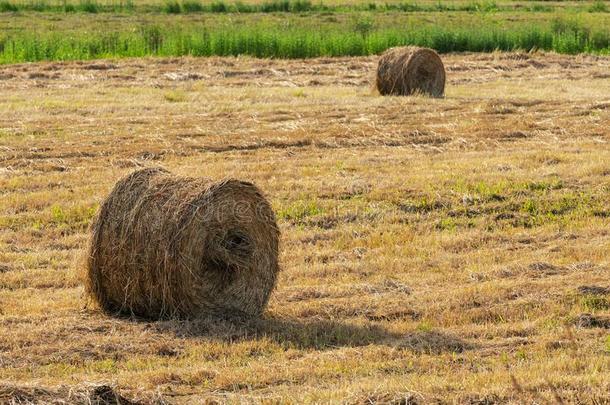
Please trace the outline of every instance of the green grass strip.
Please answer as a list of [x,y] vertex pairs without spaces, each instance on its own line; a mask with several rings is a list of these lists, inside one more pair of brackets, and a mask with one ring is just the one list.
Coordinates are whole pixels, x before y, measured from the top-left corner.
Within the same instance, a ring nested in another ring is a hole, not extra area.
[[610,54],[610,34],[606,31],[592,32],[585,30],[567,31],[547,30],[534,27],[509,30],[491,29],[448,29],[428,27],[411,30],[384,29],[368,32],[330,30],[323,32],[302,28],[283,30],[258,26],[228,29],[221,27],[211,30],[203,28],[177,29],[164,29],[157,26],[143,26],[133,31],[93,35],[86,33],[59,34],[55,33],[10,35],[0,39],[0,63],[14,63],[47,60],[73,60],[102,58],[156,56],[213,56],[248,55],[258,57],[283,58],[307,58],[325,56],[360,56],[377,54],[392,46],[411,45],[430,47],[442,53],[466,51],[480,52],[540,49],[570,54],[581,53]]
[[175,14],[208,13],[281,13],[369,11],[388,12],[392,11],[409,12],[492,12],[512,11],[539,12],[552,12],[558,9],[568,9],[581,12],[585,11],[595,13],[608,13],[610,9],[604,0],[597,0],[591,3],[579,4],[567,6],[559,6],[544,4],[539,2],[507,4],[490,0],[474,1],[463,3],[442,2],[421,4],[413,1],[393,2],[389,3],[372,1],[353,4],[340,4],[328,5],[321,2],[313,2],[309,0],[267,0],[260,3],[245,3],[240,1],[230,2],[222,0],[215,0],[211,2],[203,2],[199,0],[167,0],[163,3],[155,4],[137,4],[130,0],[122,0],[110,3],[93,0],[65,1],[39,0],[24,1],[6,0],[0,0],[0,13],[28,12],[32,11],[41,12],[70,13],[80,12],[85,13],[120,13],[149,12]]

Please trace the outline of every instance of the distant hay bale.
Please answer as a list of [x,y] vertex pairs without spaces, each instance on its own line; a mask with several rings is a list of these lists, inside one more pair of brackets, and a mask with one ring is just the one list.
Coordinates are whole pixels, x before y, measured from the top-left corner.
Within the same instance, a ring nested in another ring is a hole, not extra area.
[[278,254],[279,232],[272,208],[254,184],[236,180],[213,181],[175,176],[163,169],[153,168],[136,171],[119,181],[102,205],[92,229],[93,233],[89,249],[86,283],[89,294],[108,314],[131,314],[149,319],[172,318],[197,318],[209,316],[241,316],[254,317],[261,314],[275,285],[278,271]]
[[445,80],[445,70],[441,59],[435,51],[427,48],[409,47],[397,47],[389,49],[381,55],[378,65],[376,80],[377,90],[383,95],[408,95],[421,93],[436,97],[444,96]]

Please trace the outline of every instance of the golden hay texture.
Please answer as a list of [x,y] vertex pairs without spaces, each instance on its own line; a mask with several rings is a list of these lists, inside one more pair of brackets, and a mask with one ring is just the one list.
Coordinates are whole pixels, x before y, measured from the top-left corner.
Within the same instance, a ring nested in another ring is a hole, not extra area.
[[445,70],[442,60],[435,51],[427,48],[409,47],[397,47],[389,49],[381,55],[378,64],[376,83],[378,91],[383,95],[408,95],[421,93],[436,97],[444,96],[445,80]]
[[251,183],[235,180],[214,181],[174,176],[164,169],[150,168],[136,171],[119,181],[102,205],[93,227],[87,267],[87,286],[90,294],[106,312],[131,314],[152,319],[177,317],[182,318],[196,318],[210,315],[231,316],[256,316],[261,314],[275,285],[278,271],[278,248],[279,232],[272,209],[258,188]]

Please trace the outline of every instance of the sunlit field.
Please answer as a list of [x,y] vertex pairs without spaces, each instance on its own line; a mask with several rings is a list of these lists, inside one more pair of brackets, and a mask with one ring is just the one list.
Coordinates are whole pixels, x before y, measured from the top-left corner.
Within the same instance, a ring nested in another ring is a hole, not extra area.
[[[51,1],[0,0],[0,404],[189,404],[212,403],[485,404],[610,404],[610,2],[604,1],[278,1]],[[121,177],[144,167],[163,167],[176,174],[215,179],[237,178],[255,183],[271,203],[281,232],[279,282],[261,319],[148,320],[105,315],[85,293],[83,278],[90,227],[101,203]],[[422,45],[439,51],[447,76],[445,98],[380,96],[375,87],[377,60],[388,47],[402,45]]]
[[[147,402],[198,403],[204,399],[246,401],[383,403],[408,398],[420,402],[494,403],[555,402],[603,403],[609,400],[610,312],[608,289],[610,234],[609,61],[607,57],[512,53],[445,55],[448,83],[445,99],[380,97],[371,89],[376,57],[279,61],[244,58],[137,59],[15,65],[0,67],[0,136],[1,142],[0,214],[0,398],[51,400],[87,398],[99,394],[90,384],[105,384],[123,396]],[[235,177],[256,182],[273,204],[282,232],[281,277],[263,320],[238,324],[215,320],[146,322],[107,317],[85,300],[78,274],[92,216],[117,179],[136,168],[160,165],[180,174],[215,178]]]

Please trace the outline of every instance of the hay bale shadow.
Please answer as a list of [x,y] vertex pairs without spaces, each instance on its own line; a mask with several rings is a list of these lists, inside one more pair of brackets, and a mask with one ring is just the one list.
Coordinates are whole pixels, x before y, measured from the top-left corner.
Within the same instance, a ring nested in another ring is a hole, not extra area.
[[122,395],[119,391],[117,387],[104,384],[87,384],[76,387],[62,386],[53,389],[30,385],[23,386],[9,385],[0,385],[0,404],[45,404],[62,405],[66,404],[89,405],[141,405],[148,404],[163,405],[168,403],[160,397],[140,399],[130,399]]
[[431,332],[396,333],[374,323],[356,324],[330,320],[310,319],[300,320],[269,316],[258,320],[250,320],[234,318],[226,319],[206,319],[190,321],[173,320],[155,323],[155,328],[160,332],[171,333],[179,337],[198,337],[229,342],[235,342],[265,338],[288,347],[300,349],[316,349],[321,350],[342,347],[357,347],[375,344],[412,351],[418,353],[434,353],[451,352],[460,353],[473,347],[473,345],[451,335],[437,331]]

